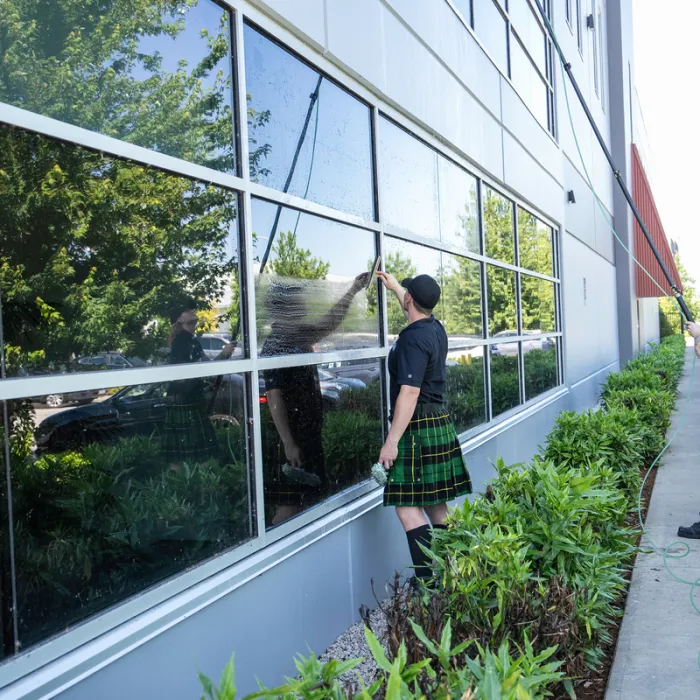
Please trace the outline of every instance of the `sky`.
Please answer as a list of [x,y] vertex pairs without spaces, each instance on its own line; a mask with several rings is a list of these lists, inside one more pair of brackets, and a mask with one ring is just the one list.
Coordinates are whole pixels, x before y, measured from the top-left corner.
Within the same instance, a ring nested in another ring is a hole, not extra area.
[[665,3],[654,0],[633,0],[634,28],[634,61],[635,81],[649,141],[650,178],[656,203],[668,238],[677,241],[682,262],[696,280],[700,282],[700,227],[695,208],[700,198],[700,171],[700,132],[698,125],[697,73],[700,66],[697,29],[700,24],[700,4],[695,0],[675,0]]

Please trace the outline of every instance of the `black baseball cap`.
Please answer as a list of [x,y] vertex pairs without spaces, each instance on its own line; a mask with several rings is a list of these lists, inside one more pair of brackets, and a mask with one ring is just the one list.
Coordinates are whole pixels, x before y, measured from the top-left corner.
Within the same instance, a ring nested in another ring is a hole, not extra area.
[[422,274],[412,278],[407,278],[403,280],[401,284],[411,295],[411,296],[419,306],[427,310],[433,310],[439,301],[441,293],[440,287],[434,278],[426,274]]

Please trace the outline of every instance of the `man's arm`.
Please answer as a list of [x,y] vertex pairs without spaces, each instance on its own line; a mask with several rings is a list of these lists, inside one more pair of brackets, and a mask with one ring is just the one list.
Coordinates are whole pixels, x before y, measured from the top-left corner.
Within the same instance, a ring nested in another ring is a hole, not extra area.
[[397,299],[405,316],[407,317],[407,312],[404,305],[404,299],[406,291],[400,284],[393,275],[379,270],[376,274],[383,284],[389,291],[393,292]]
[[380,452],[379,463],[388,469],[392,466],[398,455],[398,443],[412,419],[420,392],[420,388],[407,385],[402,385],[394,409],[394,413],[392,423],[385,443]]
[[696,356],[700,359],[700,324],[692,322],[689,322],[686,326],[689,333],[694,339],[694,344]]
[[280,389],[270,389],[267,393],[267,402],[276,428],[283,443],[286,458],[291,466],[298,467],[303,463],[303,456],[300,449],[296,444],[290,428],[287,408]]

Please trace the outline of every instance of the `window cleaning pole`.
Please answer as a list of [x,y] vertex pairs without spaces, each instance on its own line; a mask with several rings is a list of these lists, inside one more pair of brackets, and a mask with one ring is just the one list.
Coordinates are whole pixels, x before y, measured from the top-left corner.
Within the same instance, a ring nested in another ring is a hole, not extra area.
[[639,212],[620,172],[616,167],[612,157],[591,113],[587,105],[584,97],[573,74],[571,64],[567,61],[557,40],[556,36],[540,0],[534,0],[541,15],[548,34],[552,41],[580,103],[616,179],[618,184],[656,259],[672,291],[675,298],[687,320],[691,322],[694,320],[678,286],[674,280],[654,242]]

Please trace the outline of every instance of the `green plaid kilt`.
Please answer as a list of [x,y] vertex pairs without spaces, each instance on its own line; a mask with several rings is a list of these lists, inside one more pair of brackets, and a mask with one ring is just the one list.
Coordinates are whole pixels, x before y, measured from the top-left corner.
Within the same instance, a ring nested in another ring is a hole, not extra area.
[[426,506],[439,504],[472,492],[470,477],[465,465],[460,445],[449,414],[440,412],[418,416],[412,419],[398,444],[398,457],[389,472],[384,492],[384,506]]
[[166,410],[162,443],[162,450],[165,457],[173,463],[204,463],[217,456],[219,451],[218,444],[215,431],[207,414],[206,405],[202,400],[185,404],[171,404]]

